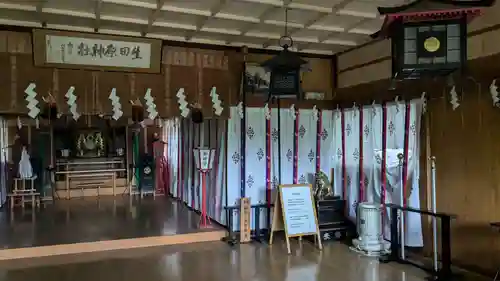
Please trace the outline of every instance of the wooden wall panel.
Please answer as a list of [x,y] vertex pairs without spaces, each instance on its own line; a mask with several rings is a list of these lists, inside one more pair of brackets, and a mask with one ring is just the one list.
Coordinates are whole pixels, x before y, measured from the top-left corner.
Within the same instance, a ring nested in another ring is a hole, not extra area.
[[[10,61],[11,63],[10,55],[0,53],[0,85],[2,85],[2,90],[0,95],[4,101],[0,103],[0,112],[7,112],[12,111],[10,107],[11,103],[7,102],[11,92],[12,83],[11,78],[11,66]],[[18,89],[13,89],[16,90]]]
[[179,116],[180,114],[179,107],[177,102],[178,100],[176,96],[177,93],[180,88],[184,88],[184,90],[186,97],[186,101],[189,103],[193,103],[197,101],[198,86],[197,83],[197,68],[189,66],[171,65],[170,68],[170,81],[169,90],[171,94],[171,98],[172,104],[170,108],[171,112],[170,116]]
[[74,93],[77,97],[77,109],[79,113],[83,115],[92,112],[92,103],[91,105],[93,89],[92,85],[92,77],[90,72],[81,70],[60,69],[56,71],[58,76],[57,86],[60,94],[57,97],[58,108],[62,113],[66,114],[70,114],[69,108],[67,104],[67,99],[65,96],[67,92],[71,86],[75,87],[75,91]]
[[481,93],[478,88],[468,90],[461,98],[461,106],[453,112],[447,98],[432,100],[429,104],[429,109],[431,144],[432,155],[436,156],[437,170],[437,179],[436,186],[438,210],[458,215],[458,219],[452,222],[452,257],[455,264],[465,266],[475,270],[487,273],[494,273],[500,263],[500,233],[491,229],[488,223],[500,220],[500,214],[497,210],[500,203],[500,131],[500,109],[492,106],[487,86],[483,85]]
[[[175,115],[179,115],[177,92],[180,88],[184,88],[187,102],[192,103],[200,103],[206,117],[213,116],[212,106],[212,102],[209,95],[212,85],[220,88],[222,94],[221,98],[227,95],[226,101],[230,99],[229,94],[232,84],[230,70],[231,63],[230,58],[227,54],[221,51],[206,50],[189,48],[169,47],[164,47],[163,62],[165,65],[165,87],[166,91],[165,102],[168,106],[170,112],[169,116]],[[223,112],[228,111],[229,101],[222,104],[225,108]]]
[[228,118],[229,116],[229,110],[228,106],[231,88],[231,84],[229,83],[230,77],[229,72],[225,70],[215,69],[203,69],[203,86],[202,90],[203,94],[204,114],[207,117],[216,117],[214,112],[212,99],[209,95],[212,87],[216,87],[219,98],[224,109],[222,113],[221,117]]
[[482,29],[491,27],[500,23],[500,19],[498,16],[500,12],[500,3],[495,1],[494,5],[488,9],[484,9],[482,15],[474,19],[468,26],[468,32],[475,32]]
[[16,91],[11,91],[10,99],[12,112],[23,113],[23,114],[27,113],[24,90],[31,82],[36,83],[36,88],[35,90],[38,94],[39,101],[51,91],[55,98],[60,94],[56,91],[52,91],[53,74],[53,70],[48,68],[35,68],[33,65],[33,61],[31,55],[16,55],[11,59],[15,59],[16,69],[15,75],[16,77]]
[[343,53],[338,56],[338,70],[341,71],[357,66],[368,63],[372,61],[391,56],[391,40],[382,40],[377,42]]
[[[179,112],[176,94],[179,88],[185,88],[188,102],[192,103],[200,101],[207,117],[212,116],[212,102],[209,96],[210,90],[213,86],[217,87],[224,109],[223,116],[229,112],[228,107],[236,104],[240,101],[239,94],[243,57],[240,52],[164,46],[162,60],[162,74],[144,74],[80,70],[68,70],[49,68],[37,68],[33,67],[31,33],[5,32],[0,31],[0,53],[5,54],[1,59],[0,73],[4,74],[1,79],[10,82],[14,81],[15,88],[4,87],[1,89],[2,95],[9,96],[9,105],[0,104],[0,112],[25,113],[24,90],[30,81],[37,82],[37,90],[40,96],[46,96],[49,90],[55,98],[62,112],[69,113],[64,95],[70,86],[75,86],[80,114],[111,114],[111,104],[108,98],[112,88],[116,88],[122,104],[125,117],[130,116],[131,112],[129,101],[138,97],[142,99],[147,88],[152,88],[161,117],[179,116]],[[310,62],[313,72],[303,73],[302,86],[305,91],[325,92],[327,99],[332,97],[332,61],[328,59],[305,58]],[[248,54],[249,62],[262,62],[272,56],[257,54]],[[302,107],[309,107],[310,103],[305,102]]]

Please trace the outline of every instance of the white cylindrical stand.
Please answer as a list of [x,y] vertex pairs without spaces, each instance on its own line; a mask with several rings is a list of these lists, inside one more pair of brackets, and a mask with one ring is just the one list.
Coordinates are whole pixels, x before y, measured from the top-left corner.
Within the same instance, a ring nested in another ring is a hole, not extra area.
[[[431,180],[432,202],[432,213],[436,213],[437,209],[436,202],[436,170],[435,157],[431,157],[431,173],[432,177]],[[437,241],[437,218],[434,216],[432,216],[433,246],[433,263],[434,269],[437,273],[438,267],[438,259],[437,250],[438,252],[437,246],[438,248]]]

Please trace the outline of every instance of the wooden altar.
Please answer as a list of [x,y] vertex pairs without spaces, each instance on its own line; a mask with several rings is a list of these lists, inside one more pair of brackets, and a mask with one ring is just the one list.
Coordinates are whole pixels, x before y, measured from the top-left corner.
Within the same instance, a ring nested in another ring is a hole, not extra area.
[[122,158],[106,157],[90,158],[59,159],[56,163],[56,197],[70,199],[76,197],[111,195],[124,194],[128,188],[126,160]]
[[129,188],[127,161],[127,139],[126,135],[127,127],[123,126],[110,127],[106,120],[95,121],[91,127],[74,124],[64,130],[56,129],[53,136],[54,140],[55,176],[54,197],[68,199],[79,197],[124,194]]

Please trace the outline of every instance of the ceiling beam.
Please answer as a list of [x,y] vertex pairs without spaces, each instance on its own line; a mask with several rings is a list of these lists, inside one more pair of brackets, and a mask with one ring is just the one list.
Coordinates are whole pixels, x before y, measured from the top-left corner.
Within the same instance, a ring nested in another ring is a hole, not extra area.
[[[291,2],[293,0],[284,0],[282,6],[272,6],[268,8],[261,13],[258,18],[258,22],[249,23],[239,30],[242,37],[244,36],[254,28],[260,24],[262,24],[266,19],[268,17],[273,13],[282,8],[287,8]],[[227,39],[229,40],[226,40],[226,44],[231,44],[231,40]]]
[[153,26],[153,25],[156,21],[160,15],[162,9],[165,4],[166,0],[157,0],[156,5],[156,9],[154,9],[148,19],[148,25],[146,26],[141,34],[142,36],[146,36],[147,33],[149,33]]
[[[297,28],[288,33],[288,36],[293,37],[293,35],[299,32],[299,31],[307,29],[318,22],[331,15],[335,15],[338,11],[344,8],[350,3],[354,1],[355,0],[343,0],[335,5],[331,8],[331,12],[327,13],[324,13],[320,12],[318,16],[312,19],[305,23],[303,28]],[[273,42],[273,40],[269,40],[264,43],[263,42],[263,47],[266,48]],[[309,45],[311,44],[307,44],[307,46]]]
[[[309,28],[313,25],[324,19],[330,15],[334,15],[339,11],[343,9],[349,4],[353,2],[355,0],[344,0],[332,7],[332,11],[329,13],[321,13],[316,17],[307,22],[304,26],[304,30]],[[298,31],[296,31],[292,33],[289,35],[291,36]]]
[[46,27],[47,24],[46,19],[43,13],[43,9],[45,5],[47,2],[47,0],[39,0],[37,3],[36,8],[37,16],[39,20],[42,27]]
[[[348,33],[352,30],[374,19],[367,18],[363,18],[357,22],[345,28],[343,33]],[[332,31],[334,32],[329,32],[325,35],[319,38],[318,39],[319,43],[322,43],[327,40],[335,34],[339,32]]]
[[[352,30],[365,23],[371,20],[373,20],[369,18],[364,18],[362,19],[356,23],[349,26],[345,28],[343,33],[348,33]],[[318,39],[318,43],[323,43],[335,34],[340,32],[331,31],[333,32],[328,32],[326,35],[319,38]],[[304,50],[310,47],[313,43],[309,43],[297,48],[300,50]]]
[[196,24],[196,30],[194,30],[190,32],[186,35],[186,40],[191,40],[195,35],[201,31],[207,22],[217,14],[222,11],[222,10],[230,0],[219,0],[217,4],[213,7],[210,10],[210,16],[208,17],[202,17]]
[[94,32],[98,32],[100,28],[102,3],[102,0],[96,0],[94,11],[95,15],[95,21]]
[[270,7],[263,12],[259,17],[259,22],[254,23],[250,23],[240,30],[241,34],[244,35],[250,31],[256,26],[264,22],[265,19],[270,15],[278,10],[282,8],[288,8],[288,7],[292,0],[284,0],[282,6],[274,6]]

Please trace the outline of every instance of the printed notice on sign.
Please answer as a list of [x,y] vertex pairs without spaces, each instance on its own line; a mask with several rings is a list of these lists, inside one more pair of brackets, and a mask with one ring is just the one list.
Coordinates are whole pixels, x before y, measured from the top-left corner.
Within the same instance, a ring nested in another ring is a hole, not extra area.
[[316,220],[313,203],[311,195],[311,188],[308,186],[295,186],[293,187],[285,187],[281,188],[282,197],[283,211],[285,218],[286,227],[288,236],[291,236],[303,234],[311,234],[317,232]]

